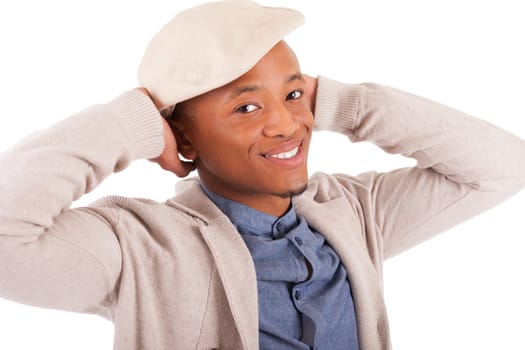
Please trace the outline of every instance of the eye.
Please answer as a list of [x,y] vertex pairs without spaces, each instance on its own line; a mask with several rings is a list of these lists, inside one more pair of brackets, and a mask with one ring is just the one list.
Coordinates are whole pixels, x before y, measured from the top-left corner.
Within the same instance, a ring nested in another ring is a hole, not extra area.
[[295,90],[291,92],[286,96],[286,100],[296,100],[303,96],[303,91],[299,90]]
[[260,108],[256,105],[252,104],[246,104],[238,107],[236,110],[237,113],[250,113]]

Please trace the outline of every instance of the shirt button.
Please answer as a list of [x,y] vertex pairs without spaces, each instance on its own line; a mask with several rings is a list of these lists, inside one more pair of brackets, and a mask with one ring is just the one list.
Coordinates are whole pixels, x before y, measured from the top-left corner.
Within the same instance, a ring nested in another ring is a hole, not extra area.
[[297,245],[301,246],[303,243],[302,239],[300,237],[296,237],[294,238],[297,244]]
[[282,222],[278,222],[277,225],[277,229],[280,233],[281,232],[284,230],[284,224]]
[[300,290],[296,290],[294,294],[294,296],[296,300],[300,300],[302,295]]

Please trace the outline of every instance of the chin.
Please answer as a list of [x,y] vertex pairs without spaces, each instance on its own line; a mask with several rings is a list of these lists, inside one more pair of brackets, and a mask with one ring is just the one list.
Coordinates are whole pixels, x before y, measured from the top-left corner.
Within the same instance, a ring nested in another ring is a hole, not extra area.
[[303,182],[298,186],[294,186],[289,189],[288,190],[277,193],[278,196],[282,198],[288,198],[302,194],[307,188],[307,182]]

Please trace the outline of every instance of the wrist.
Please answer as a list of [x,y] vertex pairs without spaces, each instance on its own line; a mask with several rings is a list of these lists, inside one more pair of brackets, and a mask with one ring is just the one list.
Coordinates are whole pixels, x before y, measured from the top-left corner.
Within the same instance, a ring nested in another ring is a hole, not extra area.
[[344,133],[348,133],[356,127],[359,109],[360,92],[361,90],[360,85],[354,84],[346,84],[323,77],[318,77],[317,91],[315,103],[315,129],[319,131],[332,131]]

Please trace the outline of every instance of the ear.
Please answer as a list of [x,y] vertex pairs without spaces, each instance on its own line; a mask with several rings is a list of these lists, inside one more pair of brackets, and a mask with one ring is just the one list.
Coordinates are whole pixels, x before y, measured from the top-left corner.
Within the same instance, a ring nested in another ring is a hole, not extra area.
[[192,141],[191,142],[192,138],[188,131],[187,126],[180,122],[176,121],[168,121],[169,124],[177,142],[177,150],[182,156],[188,160],[194,161],[197,157],[198,153]]

